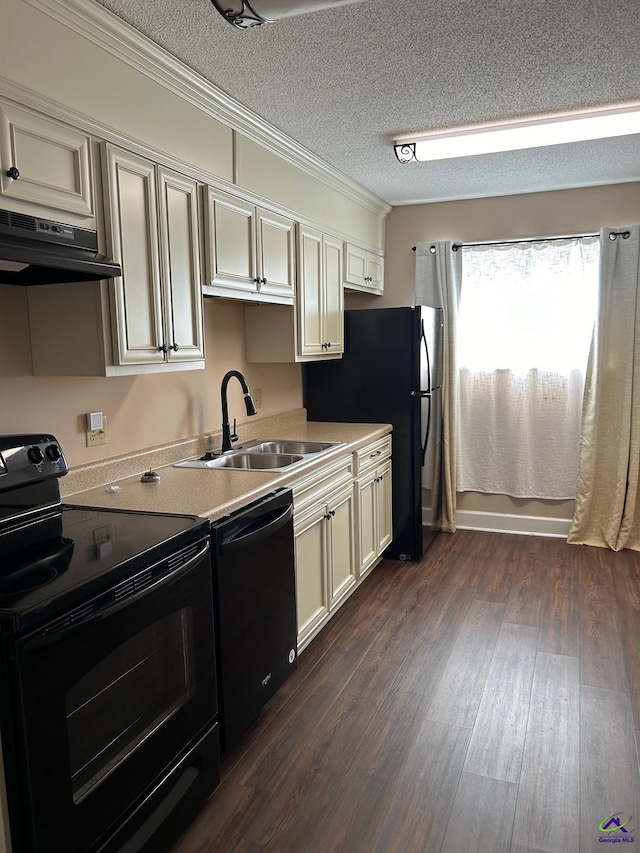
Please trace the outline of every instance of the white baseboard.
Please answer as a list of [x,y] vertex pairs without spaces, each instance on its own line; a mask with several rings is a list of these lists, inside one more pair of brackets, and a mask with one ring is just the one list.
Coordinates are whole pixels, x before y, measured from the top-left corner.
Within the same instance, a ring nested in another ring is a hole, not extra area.
[[562,538],[567,538],[572,520],[512,514],[507,514],[465,510],[457,510],[456,515],[456,525],[458,529],[527,535],[533,535]]

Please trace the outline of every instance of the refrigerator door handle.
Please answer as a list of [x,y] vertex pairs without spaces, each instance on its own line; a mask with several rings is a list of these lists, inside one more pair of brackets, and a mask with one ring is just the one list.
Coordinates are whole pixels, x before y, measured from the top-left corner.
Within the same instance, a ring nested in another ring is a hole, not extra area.
[[426,454],[430,433],[432,401],[431,394],[425,394],[428,404],[427,407],[427,414],[425,434],[422,446],[422,467],[425,467],[426,458]]
[[428,386],[427,391],[432,391],[432,376],[430,360],[429,349],[424,327],[424,320],[421,320],[421,343],[424,347],[426,371],[428,380]]

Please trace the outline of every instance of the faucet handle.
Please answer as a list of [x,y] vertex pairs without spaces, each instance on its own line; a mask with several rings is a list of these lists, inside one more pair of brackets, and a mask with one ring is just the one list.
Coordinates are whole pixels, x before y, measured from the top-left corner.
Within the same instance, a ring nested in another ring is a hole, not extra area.
[[233,431],[230,437],[231,442],[236,442],[240,439],[236,431],[236,422],[237,424],[236,418],[234,418],[233,423]]

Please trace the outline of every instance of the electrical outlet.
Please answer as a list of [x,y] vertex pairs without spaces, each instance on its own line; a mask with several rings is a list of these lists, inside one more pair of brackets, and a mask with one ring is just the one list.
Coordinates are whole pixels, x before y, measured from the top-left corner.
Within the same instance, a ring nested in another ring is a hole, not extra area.
[[262,409],[262,389],[255,389],[251,395],[255,405],[256,409]]
[[102,429],[86,430],[86,447],[93,447],[107,444],[107,419],[103,415],[103,425]]

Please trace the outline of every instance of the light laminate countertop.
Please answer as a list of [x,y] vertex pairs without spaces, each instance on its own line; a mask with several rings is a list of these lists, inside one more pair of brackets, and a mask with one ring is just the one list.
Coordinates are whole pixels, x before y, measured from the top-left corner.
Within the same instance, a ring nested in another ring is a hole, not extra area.
[[304,422],[297,425],[279,430],[277,435],[263,435],[262,440],[279,439],[340,442],[344,444],[294,466],[289,470],[274,472],[216,468],[212,469],[178,468],[168,465],[156,468],[161,480],[156,483],[141,483],[140,473],[105,485],[63,497],[64,504],[128,510],[172,513],[202,516],[213,521],[236,510],[278,488],[287,486],[330,463],[391,432],[391,424],[362,424],[323,422]]

